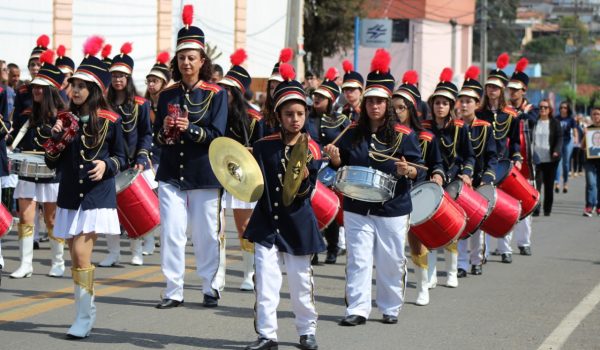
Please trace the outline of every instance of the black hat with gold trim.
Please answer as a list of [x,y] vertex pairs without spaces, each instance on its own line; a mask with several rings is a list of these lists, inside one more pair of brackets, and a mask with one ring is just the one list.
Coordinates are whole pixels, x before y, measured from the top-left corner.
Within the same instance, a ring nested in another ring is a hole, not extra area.
[[73,74],[75,67],[74,61],[69,57],[66,56],[66,49],[64,45],[60,45],[57,49],[57,53],[58,57],[56,60],[55,64],[60,71],[64,74]]
[[182,50],[193,49],[205,51],[205,39],[204,32],[199,28],[195,26],[192,26],[193,20],[194,10],[193,5],[188,5],[184,6],[182,13],[182,18],[184,27],[179,30],[177,37],[177,43],[175,52],[178,52]]
[[106,65],[108,67],[110,67],[112,63],[112,58],[110,57],[112,50],[112,45],[110,44],[105,44],[102,49],[102,54],[101,52],[102,60]]
[[247,59],[247,55],[245,50],[240,48],[233,53],[230,57],[230,59],[232,66],[230,69],[219,83],[237,88],[244,94],[250,86],[252,79],[246,69],[240,65]]
[[121,46],[120,53],[113,58],[108,72],[119,72],[127,74],[127,75],[131,75],[133,70],[134,65],[134,61],[130,55],[132,48],[132,43],[126,42]]
[[336,82],[339,75],[338,69],[332,67],[328,69],[325,75],[325,79],[321,85],[314,91],[315,94],[319,94],[329,99],[334,103],[338,98],[341,93],[340,89]]
[[100,52],[100,51],[104,42],[104,38],[97,36],[89,37],[84,44],[84,58],[74,73],[69,79],[70,83],[74,79],[79,79],[94,83],[100,87],[103,92],[105,92],[109,85],[111,80],[111,75],[108,70],[108,67],[98,58],[94,56]]
[[60,90],[65,77],[59,68],[54,65],[54,52],[51,50],[45,50],[39,57],[42,66],[39,71],[31,82],[32,85],[50,86]]
[[371,71],[367,76],[367,80],[363,97],[368,97],[373,96],[386,98],[390,98],[394,89],[395,82],[393,77],[390,72],[391,55],[384,49],[378,49],[373,58],[371,64]]
[[279,68],[282,63],[287,63],[292,59],[293,55],[293,50],[290,48],[285,48],[280,51],[279,61],[274,65],[271,75],[268,80],[270,81],[273,80],[281,82],[283,81],[283,78],[281,77]]
[[485,85],[493,85],[497,86],[501,88],[505,88],[509,80],[506,74],[503,70],[508,64],[510,58],[507,53],[503,53],[498,56],[496,63],[496,69],[491,70],[485,83]]
[[465,81],[464,81],[461,89],[458,94],[458,97],[464,96],[468,96],[480,101],[482,97],[483,93],[483,87],[477,79],[480,73],[479,67],[475,66],[470,66],[465,73]]
[[47,35],[43,34],[38,37],[36,41],[36,46],[32,51],[29,60],[35,59],[39,59],[39,58],[43,52],[47,50],[50,42],[50,38]]
[[402,83],[397,90],[393,93],[393,97],[403,97],[409,102],[416,108],[418,107],[421,99],[421,96],[417,86],[418,78],[418,74],[415,70],[410,70],[404,73],[402,80]]
[[277,87],[274,92],[274,108],[276,112],[282,104],[288,101],[293,100],[299,101],[306,105],[306,96],[305,91],[301,83],[295,80],[295,72],[293,66],[283,62],[279,67],[279,74],[283,80]]
[[527,67],[529,63],[527,58],[523,57],[518,61],[516,65],[515,70],[508,84],[508,88],[519,89],[526,90],[528,86],[529,76],[524,72]]
[[342,89],[347,88],[358,88],[362,90],[364,89],[364,79],[361,74],[355,71],[352,63],[348,60],[344,60],[342,64],[345,73],[343,77]]
[[439,82],[436,87],[432,95],[432,97],[438,96],[442,96],[447,98],[452,101],[455,101],[458,93],[458,89],[456,85],[452,83],[452,79],[454,73],[452,69],[447,67],[442,70],[439,78]]
[[148,73],[147,77],[151,76],[155,76],[164,80],[167,84],[171,79],[171,73],[169,69],[168,65],[170,58],[169,52],[163,51],[165,52],[160,52],[157,56],[156,62],[149,73]]

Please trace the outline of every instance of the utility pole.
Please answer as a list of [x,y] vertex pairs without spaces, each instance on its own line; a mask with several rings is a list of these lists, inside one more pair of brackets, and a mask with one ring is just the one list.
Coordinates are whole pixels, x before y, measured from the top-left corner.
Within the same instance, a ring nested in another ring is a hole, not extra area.
[[304,68],[303,56],[305,55],[304,46],[303,23],[304,15],[304,0],[288,0],[288,12],[286,29],[286,39],[285,37],[286,46],[291,48],[294,50],[295,54],[294,58],[292,62],[296,69],[296,79],[301,82],[304,80],[305,66]]
[[481,81],[485,82],[487,78],[487,64],[488,42],[487,38],[488,16],[488,0],[482,0],[480,9],[481,13],[480,36],[480,50],[481,72]]
[[456,30],[457,22],[453,17],[449,22],[452,28],[451,45],[451,66],[452,70],[456,72]]
[[[573,38],[574,58],[572,64],[572,72],[571,81],[572,89],[577,97],[577,70],[579,51],[579,37],[578,39],[579,34],[575,31],[573,31]],[[575,17],[576,21],[575,25],[577,26],[579,18],[578,13],[578,5],[579,1],[577,0],[575,2]],[[573,101],[574,106],[576,103],[576,101]]]

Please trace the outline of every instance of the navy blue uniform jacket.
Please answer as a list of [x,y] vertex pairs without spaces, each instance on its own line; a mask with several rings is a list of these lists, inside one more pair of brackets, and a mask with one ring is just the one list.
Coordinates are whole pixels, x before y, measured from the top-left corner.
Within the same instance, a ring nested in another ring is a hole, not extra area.
[[514,161],[522,161],[522,157],[520,153],[519,120],[517,117],[517,113],[513,107],[506,106],[503,110],[495,113],[488,109],[481,110],[476,112],[477,118],[484,120],[491,124],[494,130],[494,137],[496,141],[496,150],[498,159],[510,159]]
[[474,187],[478,187],[482,183],[490,184],[494,182],[496,177],[495,171],[497,166],[498,160],[496,152],[496,143],[493,136],[493,130],[491,124],[483,120],[475,118],[470,125],[466,124],[468,131],[471,144],[475,154],[475,166],[472,181]]
[[309,133],[310,137],[322,147],[332,142],[346,126],[350,125],[350,120],[343,115],[335,115],[331,116],[327,115],[318,116],[313,111],[306,120],[305,127],[306,131]]
[[121,124],[125,141],[125,148],[128,167],[132,167],[137,164],[143,164],[145,169],[149,168],[148,160],[150,156],[150,150],[152,142],[152,129],[150,121],[150,102],[139,96],[136,96],[133,104],[121,105],[116,110],[121,117]]
[[5,138],[7,134],[11,127],[11,121],[8,109],[8,101],[7,90],[0,86],[0,153],[0,176],[5,176],[9,175],[8,170],[8,161]]

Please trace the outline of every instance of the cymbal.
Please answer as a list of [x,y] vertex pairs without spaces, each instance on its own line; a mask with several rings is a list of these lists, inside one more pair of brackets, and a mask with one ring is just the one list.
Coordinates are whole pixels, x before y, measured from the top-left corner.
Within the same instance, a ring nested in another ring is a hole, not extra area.
[[262,196],[264,189],[264,181],[261,170],[258,164],[251,153],[240,143],[228,137],[219,137],[210,142],[209,153],[209,159],[211,167],[218,181],[231,195],[240,200],[247,202],[252,202],[256,201]]
[[303,171],[307,161],[308,141],[306,134],[302,134],[298,142],[294,145],[289,159],[284,177],[283,185],[282,200],[285,207],[290,206],[299,190],[301,183],[304,178],[304,173]]

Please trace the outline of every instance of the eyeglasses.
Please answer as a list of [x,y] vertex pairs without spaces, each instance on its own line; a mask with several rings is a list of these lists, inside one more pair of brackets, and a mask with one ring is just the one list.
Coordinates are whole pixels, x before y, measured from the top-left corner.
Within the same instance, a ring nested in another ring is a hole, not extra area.
[[539,109],[548,109],[551,107],[547,106],[539,106]]
[[153,79],[148,79],[150,80],[146,80],[145,83],[147,85],[152,85],[159,84],[160,82],[159,80]]

